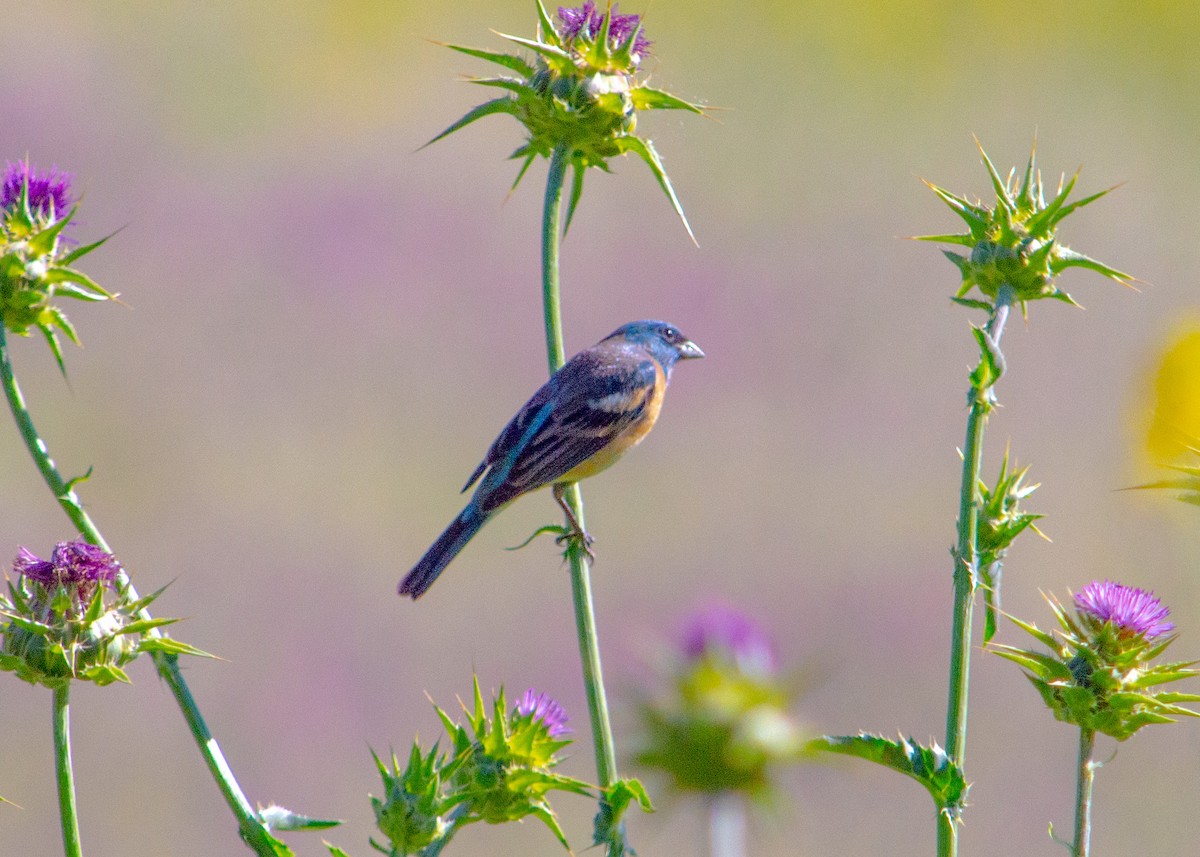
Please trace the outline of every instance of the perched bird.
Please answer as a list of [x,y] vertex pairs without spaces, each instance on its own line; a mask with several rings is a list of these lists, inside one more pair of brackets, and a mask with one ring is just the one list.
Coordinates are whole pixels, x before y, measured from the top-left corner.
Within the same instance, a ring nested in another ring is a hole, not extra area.
[[678,360],[704,357],[703,351],[676,328],[662,321],[644,320],[626,324],[595,345],[572,357],[540,388],[500,433],[462,491],[479,482],[471,501],[398,586],[399,593],[417,599],[429,588],[447,565],[492,516],[517,497],[548,484],[554,484],[554,495],[577,532],[587,538],[562,497],[566,486],[606,469],[650,432],[660,412],[671,371]]

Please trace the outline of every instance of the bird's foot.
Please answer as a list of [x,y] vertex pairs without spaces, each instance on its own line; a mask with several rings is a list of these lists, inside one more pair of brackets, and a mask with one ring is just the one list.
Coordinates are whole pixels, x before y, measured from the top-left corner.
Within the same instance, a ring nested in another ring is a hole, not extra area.
[[576,527],[577,528],[567,529],[556,537],[556,544],[561,546],[566,545],[568,550],[574,545],[580,545],[588,558],[589,563],[594,563],[595,559],[595,555],[591,548],[595,541],[586,531]]

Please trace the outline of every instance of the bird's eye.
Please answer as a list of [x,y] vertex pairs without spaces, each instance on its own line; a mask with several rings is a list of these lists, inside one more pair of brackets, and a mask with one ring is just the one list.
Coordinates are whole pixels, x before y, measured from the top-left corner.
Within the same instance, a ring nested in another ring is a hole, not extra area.
[[679,338],[679,332],[675,329],[671,327],[666,327],[663,332],[664,337],[670,341],[673,341]]

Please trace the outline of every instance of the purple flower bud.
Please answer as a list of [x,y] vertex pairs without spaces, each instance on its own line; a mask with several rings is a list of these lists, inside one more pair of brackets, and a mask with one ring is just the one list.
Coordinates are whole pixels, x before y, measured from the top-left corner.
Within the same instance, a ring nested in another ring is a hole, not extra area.
[[534,720],[540,721],[546,728],[551,738],[558,738],[572,732],[567,726],[568,716],[563,708],[553,699],[544,693],[538,694],[535,689],[529,688],[516,706],[515,713],[520,716],[532,716]]
[[20,200],[23,189],[28,185],[28,196],[29,208],[34,215],[56,219],[63,217],[71,208],[70,188],[71,174],[57,172],[57,167],[40,173],[25,160],[17,163],[7,162],[0,185],[0,208],[8,209]]
[[1081,615],[1101,624],[1110,623],[1124,634],[1139,635],[1148,640],[1174,631],[1173,623],[1166,621],[1169,611],[1152,592],[1107,581],[1094,581],[1074,596],[1076,608]]
[[[597,9],[594,0],[587,0],[580,8],[558,7],[558,16],[562,24],[558,33],[566,42],[583,35],[587,39],[596,39],[602,33],[606,13]],[[611,12],[611,20],[609,24],[609,41],[619,44],[625,42],[638,27],[641,17],[635,14],[625,15],[618,14],[615,4]],[[639,57],[647,55],[651,42],[640,32],[633,46],[632,54]]]
[[762,627],[744,614],[725,604],[717,603],[697,611],[686,622],[682,635],[682,650],[688,659],[696,660],[710,654],[728,658],[747,674],[766,675],[775,672],[777,666],[773,643]]

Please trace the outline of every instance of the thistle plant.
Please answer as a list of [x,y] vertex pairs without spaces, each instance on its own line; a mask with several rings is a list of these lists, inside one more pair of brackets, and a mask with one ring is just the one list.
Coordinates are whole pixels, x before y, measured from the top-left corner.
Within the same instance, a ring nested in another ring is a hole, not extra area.
[[[260,816],[247,800],[199,710],[178,666],[178,655],[201,653],[162,634],[160,627],[172,620],[154,620],[147,607],[159,593],[141,599],[123,568],[100,558],[113,554],[74,490],[89,474],[65,480],[34,423],[16,379],[7,334],[25,336],[35,328],[44,336],[62,373],[66,371],[58,334],[78,344],[78,333],[59,304],[58,297],[87,302],[113,301],[115,297],[74,265],[108,239],[78,246],[67,233],[77,210],[67,173],[39,171],[26,162],[8,164],[0,181],[0,384],[24,444],[46,484],[82,538],[59,547],[47,562],[22,552],[15,566],[20,579],[10,586],[4,609],[5,647],[2,665],[24,679],[54,687],[56,696],[54,721],[61,796],[70,791],[70,800],[61,800],[64,838],[68,855],[79,853],[72,781],[68,764],[65,773],[60,762],[69,758],[68,703],[69,680],[80,679],[103,683],[124,680],[123,666],[135,655],[147,651],[176,700],[205,762],[238,822],[239,834],[261,857],[278,857],[292,853],[270,830],[320,827],[326,824],[282,811]],[[86,605],[79,593],[90,592]]]
[[960,196],[926,181],[935,194],[967,225],[964,233],[917,236],[919,240],[948,243],[965,249],[943,251],[960,273],[960,284],[951,299],[960,306],[988,313],[986,324],[971,328],[980,359],[969,375],[968,411],[959,496],[956,543],[952,549],[954,594],[945,744],[922,745],[910,739],[892,740],[869,734],[818,739],[814,746],[876,761],[918,780],[929,790],[937,806],[937,853],[942,857],[958,854],[958,832],[967,793],[965,770],[970,659],[977,588],[984,587],[987,610],[984,639],[993,637],[1000,594],[1000,564],[1015,538],[1032,526],[1039,516],[1020,510],[1020,502],[1038,486],[1024,486],[1025,470],[1009,469],[1007,452],[997,480],[990,489],[981,478],[986,419],[998,405],[995,388],[1007,367],[1000,343],[1012,307],[1017,304],[1027,317],[1030,303],[1047,299],[1076,304],[1059,283],[1059,276],[1073,266],[1092,270],[1123,285],[1132,286],[1133,277],[1064,245],[1058,230],[1066,216],[1106,195],[1107,190],[1069,202],[1079,174],[1062,178],[1049,198],[1033,151],[1021,175],[1014,169],[1002,177],[980,144],[979,150],[996,198],[990,205]]
[[202,651],[167,637],[146,635],[152,629],[177,621],[173,619],[148,620],[137,617],[160,593],[136,600],[116,582],[120,564],[106,551],[84,541],[59,542],[49,560],[42,560],[22,546],[12,564],[16,580],[8,579],[8,597],[0,595],[0,667],[33,684],[40,684],[53,690],[53,723],[56,770],[64,851],[70,857],[81,854],[69,729],[69,696],[71,680],[90,681],[102,686],[129,679],[122,668],[144,651],[205,655]]
[[[958,520],[958,537],[954,550],[954,607],[945,750],[951,763],[963,768],[966,748],[970,650],[976,589],[981,579],[980,515],[985,503],[979,489],[986,418],[996,406],[995,386],[1007,367],[999,345],[1011,306],[1018,304],[1025,315],[1031,302],[1048,298],[1074,304],[1070,295],[1059,287],[1058,276],[1071,267],[1084,267],[1130,287],[1131,276],[1065,246],[1057,230],[1066,216],[1106,195],[1107,189],[1068,203],[1079,174],[1061,179],[1049,202],[1034,151],[1019,179],[1015,168],[1002,178],[980,144],[979,149],[996,197],[993,205],[973,202],[930,183],[929,188],[967,224],[966,233],[919,236],[921,240],[949,243],[966,248],[970,252],[943,251],[961,274],[961,284],[952,299],[958,304],[989,313],[985,327],[971,327],[981,358],[970,375],[966,437],[962,451],[963,463]],[[962,805],[943,807],[938,816],[938,850],[941,855],[957,854],[957,831]]]
[[375,850],[396,857],[412,854],[437,855],[463,826],[478,822],[498,824],[534,817],[542,821],[569,853],[570,847],[547,797],[554,790],[596,797],[598,788],[555,772],[560,752],[571,743],[566,713],[553,699],[530,688],[510,710],[502,688],[489,705],[485,703],[476,677],[472,707],[462,706],[466,724],[460,723],[440,707],[434,706],[450,740],[448,750],[442,753],[437,743],[426,753],[415,741],[404,771],[393,753],[390,767],[376,756],[375,760],[384,785],[384,795],[371,798],[378,827],[391,846],[370,841]]
[[[521,162],[514,189],[538,156],[549,159],[542,223],[543,312],[548,366],[551,376],[565,363],[559,267],[560,240],[579,205],[588,168],[608,171],[612,158],[632,152],[649,167],[689,235],[693,233],[652,141],[637,134],[638,110],[674,109],[703,114],[703,107],[648,85],[639,72],[650,46],[639,15],[619,14],[614,6],[602,10],[591,0],[576,8],[560,7],[555,21],[540,0],[536,0],[538,27],[534,39],[500,34],[527,54],[503,53],[448,44],[450,48],[507,69],[506,75],[470,78],[474,84],[505,91],[501,96],[477,105],[429,142],[435,142],[488,115],[508,114],[522,125],[526,139],[511,156]],[[568,526],[552,528],[566,545],[564,553],[570,569],[573,602],[594,743],[597,777],[603,794],[596,820],[595,841],[605,845],[606,853],[618,857],[629,850],[620,817],[631,802],[647,805],[641,785],[618,777],[615,747],[606,698],[595,620],[582,496],[577,483],[571,483],[562,494]],[[568,166],[574,171],[565,220],[562,211],[562,197]]]
[[1179,716],[1200,716],[1180,703],[1200,701],[1200,695],[1156,690],[1160,686],[1200,674],[1191,668],[1196,662],[1154,663],[1175,639],[1168,609],[1151,592],[1107,581],[1093,581],[1073,597],[1073,614],[1052,595],[1044,595],[1059,626],[1051,632],[1040,631],[1036,625],[1013,618],[1013,622],[1045,647],[1046,651],[1003,645],[992,646],[997,654],[1020,665],[1056,719],[1080,727],[1075,832],[1072,850],[1075,857],[1086,857],[1090,847],[1092,789],[1095,770],[1101,765],[1093,759],[1096,733],[1124,742],[1147,725],[1173,722]]
[[784,765],[798,759],[804,747],[800,728],[789,712],[789,695],[778,674],[774,646],[764,630],[741,612],[720,603],[694,613],[687,621],[668,676],[666,693],[640,706],[645,734],[636,761],[665,775],[675,792],[703,796],[708,807],[711,853],[716,857],[733,857],[746,853],[744,828],[747,801],[770,802],[777,794],[777,775]]

